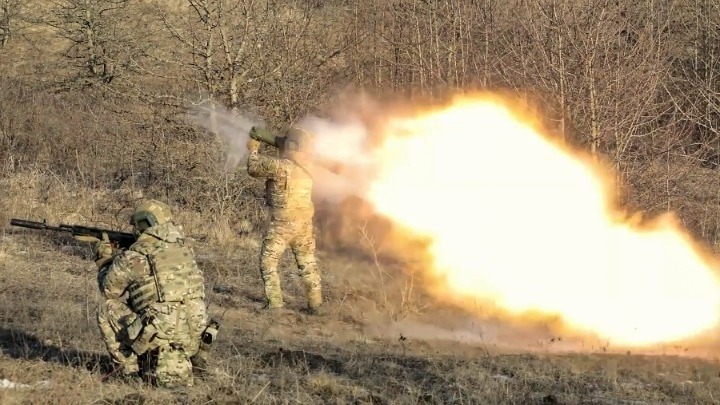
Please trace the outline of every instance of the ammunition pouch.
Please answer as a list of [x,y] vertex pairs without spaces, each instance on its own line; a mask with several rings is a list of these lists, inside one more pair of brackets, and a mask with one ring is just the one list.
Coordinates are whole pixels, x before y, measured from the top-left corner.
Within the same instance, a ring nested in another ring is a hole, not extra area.
[[131,342],[130,346],[135,353],[139,355],[153,349],[155,345],[153,341],[158,332],[153,323],[152,322],[154,318],[150,316],[141,315],[127,328],[127,335]]

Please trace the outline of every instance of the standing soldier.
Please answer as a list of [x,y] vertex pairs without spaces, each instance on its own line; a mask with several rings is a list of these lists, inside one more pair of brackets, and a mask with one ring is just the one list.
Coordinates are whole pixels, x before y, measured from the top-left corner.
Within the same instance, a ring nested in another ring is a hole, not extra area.
[[263,241],[260,260],[260,268],[267,300],[267,309],[283,308],[284,302],[277,268],[280,258],[288,246],[292,251],[305,286],[309,312],[319,315],[322,303],[321,283],[315,256],[315,237],[313,225],[314,207],[311,199],[313,182],[310,172],[311,168],[309,156],[313,148],[311,135],[294,127],[280,147],[280,158],[258,154],[260,142],[254,139],[248,140],[249,155],[247,165],[248,173],[255,178],[266,178],[266,199],[270,209],[270,220]]
[[[172,215],[168,206],[160,201],[151,200],[141,203],[129,219],[138,240],[127,250],[117,255],[107,239],[96,242],[94,250],[99,271],[98,279],[99,287],[104,299],[98,311],[98,323],[108,351],[114,362],[126,376],[139,372],[138,355],[151,355],[155,358],[154,375],[157,385],[164,387],[193,386],[193,362],[196,367],[204,367],[209,347],[217,332],[217,323],[209,320],[206,312],[203,274],[196,263],[192,249],[185,245],[182,228],[172,222]],[[127,291],[128,299],[122,299]]]

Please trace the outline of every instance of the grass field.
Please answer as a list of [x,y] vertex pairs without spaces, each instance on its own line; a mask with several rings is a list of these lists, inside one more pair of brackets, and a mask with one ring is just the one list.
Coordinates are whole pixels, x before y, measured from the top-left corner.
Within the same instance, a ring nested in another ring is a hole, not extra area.
[[[236,156],[237,128],[223,129],[212,118],[202,126],[189,119],[194,108],[210,100],[227,109],[258,118],[272,130],[281,130],[309,115],[356,117],[369,128],[379,127],[391,110],[414,110],[464,92],[491,91],[506,94],[539,115],[547,132],[607,162],[615,171],[623,207],[652,215],[673,211],[694,239],[720,254],[720,63],[720,1],[661,2],[409,0],[379,1],[217,0],[0,0],[0,404],[300,403],[305,404],[591,404],[720,403],[720,340],[710,335],[703,344],[671,345],[645,353],[623,350],[603,342],[558,335],[542,324],[520,326],[496,319],[483,319],[432,299],[414,268],[388,260],[387,254],[418,250],[412,245],[388,243],[386,223],[369,221],[368,233],[360,225],[370,216],[356,200],[340,208],[347,217],[317,209],[319,260],[329,312],[318,318],[303,313],[305,302],[289,253],[281,263],[288,312],[273,316],[264,312],[258,261],[263,213],[263,183],[249,177],[244,169],[227,170]],[[185,391],[172,392],[113,377],[95,320],[99,294],[89,247],[68,237],[9,227],[11,217],[126,229],[130,207],[142,196],[169,201],[193,243],[206,278],[210,313],[223,321],[211,365],[214,371]],[[505,160],[516,165],[505,170],[534,171],[538,166],[525,159],[525,145],[519,144]],[[450,157],[473,143],[444,144],[438,152]],[[438,215],[453,207],[455,195],[447,194]],[[521,210],[534,202],[519,198],[506,202]],[[527,220],[507,228],[512,232],[538,225]]]
[[444,403],[588,404],[715,403],[720,394],[720,363],[708,356],[695,357],[683,348],[668,348],[665,354],[647,355],[613,352],[599,345],[580,348],[541,331],[523,331],[488,320],[482,321],[454,309],[441,307],[420,292],[402,293],[408,281],[404,274],[385,267],[382,283],[372,260],[319,252],[329,310],[323,317],[303,314],[304,298],[289,255],[282,260],[283,282],[290,311],[275,316],[262,312],[262,290],[257,268],[258,236],[237,236],[232,247],[221,247],[205,242],[195,242],[198,259],[206,275],[211,314],[222,318],[221,334],[211,364],[214,371],[187,390],[172,392],[109,376],[109,365],[93,315],[98,301],[96,271],[89,257],[89,247],[66,237],[6,227],[0,245],[0,404],[43,403],[147,404],[154,403],[255,403],[389,404]]

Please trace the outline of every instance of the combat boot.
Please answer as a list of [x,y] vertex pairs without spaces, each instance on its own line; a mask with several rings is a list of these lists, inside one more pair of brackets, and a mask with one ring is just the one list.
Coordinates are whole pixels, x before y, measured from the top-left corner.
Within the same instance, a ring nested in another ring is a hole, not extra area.
[[139,367],[137,364],[133,365],[129,365],[123,366],[117,378],[118,380],[123,382],[129,384],[139,381],[141,381],[141,377]]
[[119,374],[129,377],[133,377],[139,375],[140,368],[137,355],[126,347],[121,347],[119,351],[122,357],[122,360],[118,362]]
[[266,304],[263,308],[263,309],[267,310],[271,310],[280,309],[284,308],[284,302],[279,298],[270,298]]
[[318,287],[318,289],[313,289],[309,291],[308,296],[308,312],[313,315],[324,315],[326,312],[323,304],[321,291]]
[[310,315],[319,316],[323,316],[327,314],[327,308],[323,305],[319,305],[321,306],[310,308],[308,308],[308,312]]
[[282,304],[278,304],[272,301],[267,304],[262,309],[266,314],[272,318],[283,318],[294,313],[295,312],[287,308]]

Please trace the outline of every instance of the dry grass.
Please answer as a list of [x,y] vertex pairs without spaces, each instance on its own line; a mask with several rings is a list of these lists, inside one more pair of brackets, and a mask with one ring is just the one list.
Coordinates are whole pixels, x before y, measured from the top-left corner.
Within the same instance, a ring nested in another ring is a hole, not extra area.
[[[134,1],[89,23],[99,28],[95,50],[106,52],[119,73],[110,83],[88,73],[88,43],[68,52],[61,34],[44,23],[54,15],[46,0],[27,0],[24,13],[11,16],[15,35],[0,54],[0,224],[15,218],[104,226],[127,231],[127,213],[140,197],[162,198],[177,208],[177,218],[192,239],[206,277],[211,313],[225,316],[211,376],[185,392],[169,392],[113,379],[103,382],[108,364],[93,317],[99,296],[88,247],[67,237],[5,227],[0,230],[0,379],[30,385],[26,388],[0,389],[0,403],[463,403],[583,403],[587,404],[716,403],[719,389],[717,361],[693,359],[679,349],[666,356],[607,354],[599,344],[580,354],[552,354],[555,336],[479,321],[454,309],[435,305],[422,291],[412,263],[389,260],[401,252],[421,252],[419,241],[398,241],[391,226],[371,214],[358,200],[317,211],[319,255],[330,312],[322,318],[305,316],[301,284],[288,255],[281,262],[284,289],[293,314],[273,319],[259,310],[263,296],[258,272],[259,230],[262,224],[261,182],[223,168],[223,150],[216,137],[188,123],[186,107],[215,91],[217,100],[229,107],[233,96],[239,96],[238,107],[256,112],[277,129],[323,105],[328,110],[353,105],[338,101],[338,88],[359,86],[388,99],[437,100],[455,89],[514,89],[541,103],[548,122],[571,116],[576,122],[563,122],[569,142],[585,147],[599,139],[599,153],[613,157],[629,187],[626,203],[653,214],[675,209],[690,232],[716,250],[720,247],[720,203],[716,116],[694,111],[713,96],[712,84],[702,81],[713,56],[687,41],[701,30],[711,39],[718,18],[698,8],[639,7],[620,19],[639,29],[662,27],[671,22],[676,29],[662,34],[645,32],[641,37],[658,41],[616,49],[604,45],[619,44],[616,29],[604,31],[595,19],[625,14],[626,4],[566,13],[560,17],[531,2],[485,2],[471,7],[465,2],[371,2],[349,6],[344,2],[290,2],[307,7],[307,24],[284,24],[270,11],[250,17],[258,38],[250,38],[235,90],[219,45],[209,72],[203,70],[202,50],[192,53],[170,32],[154,4]],[[166,2],[170,22],[200,36],[210,33],[216,38],[245,18],[233,13],[223,24],[206,27],[185,1]],[[572,64],[591,55],[598,60],[626,60],[590,69]],[[570,43],[592,45],[559,49],[554,39],[565,35]],[[81,27],[87,15],[80,10],[65,27]],[[361,104],[359,114],[369,119],[381,107]],[[242,24],[228,32],[232,38],[246,38]],[[617,146],[617,135],[630,137],[626,146]],[[690,47],[685,58],[676,51]]]
[[[259,310],[262,304],[261,282],[257,272],[258,235],[225,225],[202,236],[203,216],[182,209],[178,215],[196,239],[195,246],[207,279],[211,314],[223,317],[222,335],[213,359],[214,373],[187,390],[172,392],[146,386],[138,381],[102,380],[110,370],[94,319],[98,296],[93,265],[88,259],[89,248],[69,238],[5,227],[0,246],[0,378],[30,386],[0,390],[1,403],[147,403],[323,403],[327,404],[506,403],[583,404],[713,403],[720,394],[719,364],[715,361],[669,356],[646,356],[607,354],[598,349],[582,354],[555,354],[541,350],[522,355],[504,345],[501,339],[463,344],[442,340],[448,337],[417,329],[415,335],[404,332],[413,319],[440,326],[468,315],[434,305],[417,290],[409,291],[411,279],[375,255],[350,257],[325,251],[319,254],[330,312],[321,318],[304,315],[302,288],[289,255],[282,260],[283,282],[289,306],[295,312],[273,318]],[[94,222],[121,208],[133,198],[130,194],[70,191],[66,184],[36,173],[4,181],[3,221],[12,217],[46,218],[51,221]]]

